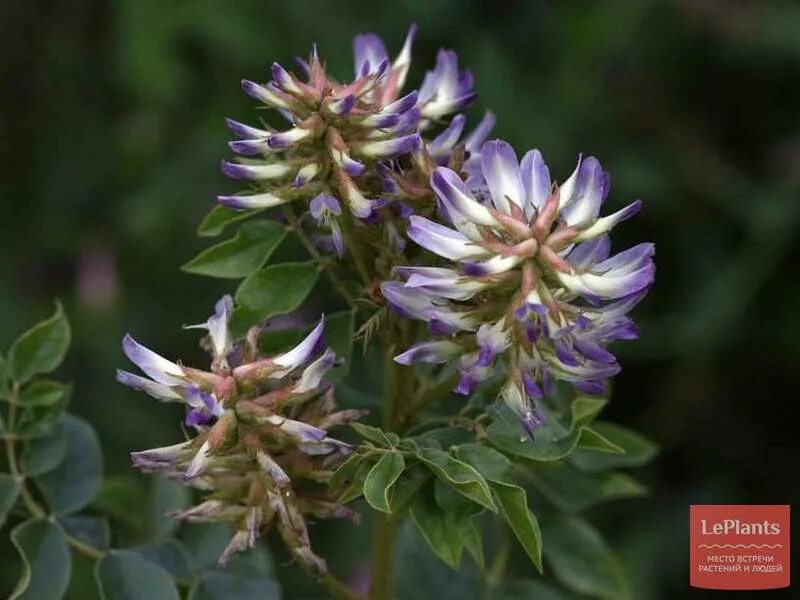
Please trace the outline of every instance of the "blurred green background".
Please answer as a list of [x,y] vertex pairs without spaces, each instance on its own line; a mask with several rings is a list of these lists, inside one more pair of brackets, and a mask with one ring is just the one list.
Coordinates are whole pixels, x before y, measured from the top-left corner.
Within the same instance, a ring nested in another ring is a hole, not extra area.
[[688,595],[688,504],[693,503],[790,503],[798,499],[796,418],[800,384],[800,246],[800,3],[792,0],[663,0],[442,2],[388,2],[84,0],[5,2],[0,6],[0,197],[2,201],[0,272],[0,347],[5,348],[22,329],[52,311],[52,297],[62,298],[73,321],[74,345],[64,376],[77,382],[72,409],[95,424],[105,447],[108,473],[129,473],[127,452],[175,441],[180,415],[114,383],[114,369],[125,364],[119,342],[126,331],[167,356],[201,359],[195,333],[181,332],[180,325],[204,321],[215,299],[236,283],[185,275],[177,268],[209,243],[193,233],[216,194],[236,190],[217,170],[229,137],[222,117],[252,120],[253,104],[240,90],[240,78],[266,80],[273,60],[288,65],[316,41],[332,72],[348,79],[352,71],[351,36],[362,31],[376,31],[396,53],[411,22],[420,24],[410,82],[417,84],[440,46],[456,48],[463,65],[473,70],[481,97],[473,117],[488,107],[499,116],[495,133],[521,149],[540,147],[558,180],[568,176],[579,152],[597,155],[612,175],[611,208],[641,196],[646,208],[614,236],[619,248],[647,239],[657,242],[658,277],[651,295],[636,309],[643,339],[618,348],[624,368],[606,416],[643,432],[663,446],[661,455],[645,475],[653,496],[596,509],[595,517],[623,557],[640,599]]

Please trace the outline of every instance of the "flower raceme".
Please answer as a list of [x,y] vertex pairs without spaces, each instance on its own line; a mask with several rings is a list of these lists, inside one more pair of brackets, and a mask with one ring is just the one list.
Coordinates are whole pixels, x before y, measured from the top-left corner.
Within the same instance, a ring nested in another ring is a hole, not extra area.
[[594,157],[582,158],[569,178],[560,186],[552,183],[547,165],[538,150],[529,151],[520,162],[510,145],[500,140],[483,143],[478,161],[464,183],[460,174],[446,167],[436,167],[431,179],[444,225],[421,216],[410,216],[407,236],[444,261],[445,266],[399,266],[393,272],[401,280],[383,282],[381,290],[392,307],[403,316],[428,321],[430,332],[443,339],[418,343],[394,359],[401,363],[445,363],[457,360],[460,376],[455,392],[468,395],[504,363],[507,377],[500,396],[520,417],[530,436],[543,421],[535,407],[536,400],[550,392],[555,380],[569,381],[581,393],[603,394],[605,380],[621,371],[619,364],[606,347],[612,341],[636,338],[638,331],[627,313],[643,298],[654,278],[654,244],[644,243],[610,256],[610,230],[640,210],[639,200],[607,216],[599,216],[609,190],[609,177]]
[[350,446],[328,435],[328,429],[358,419],[364,412],[354,410],[336,411],[332,387],[323,380],[326,373],[337,362],[333,351],[325,348],[323,320],[295,347],[285,353],[267,357],[261,356],[258,349],[259,328],[253,328],[242,343],[234,345],[229,326],[233,303],[228,295],[217,303],[215,314],[204,324],[193,327],[206,329],[213,362],[210,371],[195,369],[167,360],[126,336],[122,344],[125,354],[147,377],[118,370],[118,381],[163,401],[186,403],[186,424],[197,432],[191,439],[171,446],[131,453],[134,466],[145,472],[158,472],[205,492],[205,501],[174,516],[190,521],[219,521],[231,523],[236,532],[219,560],[225,565],[234,553],[252,547],[259,536],[274,523],[293,555],[316,572],[325,572],[325,562],[312,552],[304,516],[357,518],[356,514],[331,499],[323,485],[351,450]]
[[[474,100],[473,77],[469,72],[459,70],[457,57],[453,51],[440,50],[435,68],[427,74],[419,91],[403,92],[411,60],[411,49],[417,27],[411,27],[399,55],[391,62],[381,38],[373,34],[360,34],[354,39],[355,79],[349,83],[340,83],[327,74],[315,48],[308,61],[298,59],[301,75],[294,75],[278,64],[272,66],[272,78],[266,85],[243,80],[243,91],[267,107],[277,110],[289,123],[290,128],[280,131],[267,126],[254,127],[228,119],[228,126],[239,139],[229,143],[230,149],[240,157],[236,162],[223,161],[222,170],[231,178],[249,181],[253,186],[251,192],[217,197],[220,204],[237,210],[260,209],[301,201],[303,212],[308,205],[318,225],[329,229],[338,255],[344,251],[339,221],[343,209],[359,220],[369,220],[396,195],[397,180],[391,173],[398,170],[397,159],[406,155],[424,163],[422,131],[435,122],[439,123]],[[442,165],[452,154],[464,128],[464,116],[453,119],[454,128],[430,147]],[[492,116],[473,136],[473,140],[491,126]]]

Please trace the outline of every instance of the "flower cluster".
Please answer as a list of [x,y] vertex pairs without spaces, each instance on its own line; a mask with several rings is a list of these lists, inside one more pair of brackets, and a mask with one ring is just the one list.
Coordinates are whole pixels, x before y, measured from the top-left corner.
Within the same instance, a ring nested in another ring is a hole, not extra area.
[[209,330],[208,340],[213,359],[210,371],[194,369],[165,359],[126,336],[123,342],[124,353],[149,377],[118,371],[118,381],[161,400],[186,404],[186,425],[197,431],[195,437],[172,446],[131,453],[134,466],[145,472],[158,472],[205,492],[205,501],[174,516],[191,521],[220,521],[232,523],[236,532],[219,561],[225,565],[234,553],[252,547],[258,537],[274,523],[292,554],[316,572],[325,572],[325,562],[311,551],[305,516],[357,518],[356,514],[333,500],[322,485],[350,452],[352,447],[328,435],[328,429],[360,418],[364,412],[354,410],[336,411],[332,388],[323,380],[327,371],[336,364],[334,352],[324,348],[323,320],[290,352],[263,358],[258,349],[258,328],[254,328],[242,343],[234,345],[228,324],[234,304],[228,295],[217,303],[215,315],[199,327]]
[[[456,54],[451,51],[440,50],[435,69],[428,72],[419,91],[403,92],[411,60],[411,48],[416,29],[412,27],[398,56],[391,63],[382,40],[374,34],[360,34],[354,39],[355,79],[349,83],[340,83],[327,74],[315,48],[308,61],[298,59],[302,77],[298,77],[276,63],[272,68],[272,80],[265,84],[243,81],[244,92],[269,107],[277,110],[290,124],[290,128],[279,131],[268,126],[254,127],[228,119],[228,125],[239,139],[229,143],[230,148],[241,157],[235,162],[222,161],[222,169],[229,177],[251,181],[254,189],[247,193],[217,197],[221,204],[238,210],[267,208],[305,199],[318,225],[330,229],[334,248],[341,256],[344,248],[339,220],[348,216],[343,209],[356,218],[368,221],[396,195],[398,182],[391,172],[400,170],[396,162],[398,157],[409,156],[408,162],[427,163],[420,132],[470,103],[475,97],[472,74],[459,70]],[[464,116],[459,116],[428,150],[442,164],[447,161],[460,137],[464,126]]]
[[603,394],[605,380],[620,371],[620,365],[606,347],[612,341],[636,338],[637,330],[627,313],[644,295],[654,279],[654,244],[644,243],[610,256],[609,232],[617,224],[635,214],[640,208],[639,200],[604,218],[599,213],[609,191],[609,177],[594,157],[583,158],[563,185],[552,184],[548,168],[538,150],[529,151],[520,162],[511,146],[500,140],[483,143],[479,160],[464,182],[460,174],[446,167],[435,168],[431,182],[445,226],[421,216],[410,216],[407,235],[422,247],[446,261],[447,266],[400,266],[393,271],[402,281],[384,281],[381,292],[395,310],[406,317],[428,321],[430,332],[444,339],[416,344],[395,359],[404,364],[415,362],[444,363],[457,360],[460,378],[454,391],[468,395],[504,363],[507,377],[500,396],[520,417],[529,435],[543,422],[534,401],[549,393],[555,380],[567,381],[584,394]]

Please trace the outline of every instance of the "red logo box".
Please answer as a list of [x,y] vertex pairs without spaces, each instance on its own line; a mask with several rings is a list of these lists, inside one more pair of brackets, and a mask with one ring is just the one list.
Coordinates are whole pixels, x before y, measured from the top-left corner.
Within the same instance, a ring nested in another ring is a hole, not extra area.
[[790,586],[790,507],[786,505],[690,505],[690,586],[699,588],[729,590],[748,590],[781,588]]

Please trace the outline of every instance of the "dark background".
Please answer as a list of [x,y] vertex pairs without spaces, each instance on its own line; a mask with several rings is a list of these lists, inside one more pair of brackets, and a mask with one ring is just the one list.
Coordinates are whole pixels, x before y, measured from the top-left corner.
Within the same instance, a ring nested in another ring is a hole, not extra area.
[[127,452],[174,441],[179,415],[113,382],[114,368],[125,365],[119,343],[126,330],[169,357],[201,358],[194,333],[180,332],[180,325],[204,321],[214,300],[236,283],[183,274],[177,267],[209,243],[194,236],[194,230],[216,194],[236,189],[217,170],[229,136],[222,117],[252,120],[252,103],[240,90],[240,78],[265,80],[273,60],[287,65],[316,41],[332,72],[348,79],[352,71],[351,36],[364,30],[382,34],[393,54],[399,49],[410,21],[420,25],[410,83],[417,84],[440,46],[456,48],[463,65],[473,70],[481,97],[475,116],[486,106],[499,116],[495,133],[520,149],[540,147],[557,179],[569,175],[579,152],[597,155],[612,175],[611,208],[642,197],[644,212],[614,233],[620,248],[645,239],[656,241],[658,274],[654,289],[637,310],[643,339],[618,348],[624,368],[606,415],[648,435],[663,447],[659,458],[643,475],[653,492],[649,499],[624,501],[600,512],[601,522],[635,580],[637,599],[688,595],[687,506],[692,503],[792,503],[798,499],[797,475],[800,452],[796,434],[800,376],[800,247],[800,3],[793,1],[706,0],[566,2],[327,2],[84,0],[80,2],[5,2],[0,5],[0,240],[0,347],[6,348],[21,330],[51,312],[53,296],[63,300],[74,324],[74,346],[63,376],[77,382],[72,409],[96,425],[105,448],[108,473],[128,473]]

